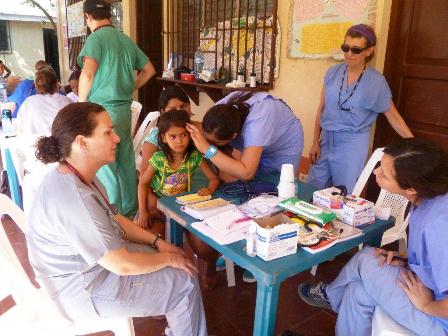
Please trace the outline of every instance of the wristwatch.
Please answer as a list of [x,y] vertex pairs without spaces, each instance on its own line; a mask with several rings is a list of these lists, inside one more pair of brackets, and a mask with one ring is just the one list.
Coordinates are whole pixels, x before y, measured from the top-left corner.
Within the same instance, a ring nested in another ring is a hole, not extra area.
[[162,235],[161,234],[157,234],[155,239],[151,246],[151,248],[156,249],[158,249],[157,244],[157,240],[158,242],[159,238],[162,238]]

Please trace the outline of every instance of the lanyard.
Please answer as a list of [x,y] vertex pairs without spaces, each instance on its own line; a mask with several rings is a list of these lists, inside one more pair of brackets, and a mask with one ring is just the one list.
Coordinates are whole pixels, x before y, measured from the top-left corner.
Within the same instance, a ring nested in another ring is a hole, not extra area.
[[95,184],[93,181],[91,184],[80,174],[78,170],[65,160],[62,163],[76,176],[87,186],[93,190],[93,186],[96,189],[101,196],[111,212],[114,216],[114,218],[117,213],[116,208],[112,205],[110,204],[108,200],[101,191]]
[[[362,78],[366,68],[365,64],[364,67],[362,71],[357,80],[353,89],[347,98],[341,103],[340,98],[341,100],[341,95],[343,87],[345,76],[347,72],[348,66],[348,64],[344,70],[341,80],[341,84],[339,89],[338,104],[339,108],[343,111],[349,111],[352,109],[350,108],[344,108],[343,105],[348,102],[348,100],[352,97],[356,90]],[[347,86],[348,84],[348,77],[347,79]]]

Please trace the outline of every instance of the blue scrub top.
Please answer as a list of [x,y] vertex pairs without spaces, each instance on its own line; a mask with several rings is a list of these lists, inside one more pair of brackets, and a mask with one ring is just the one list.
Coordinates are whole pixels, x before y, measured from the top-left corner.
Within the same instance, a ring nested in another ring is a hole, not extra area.
[[[262,146],[263,150],[260,161],[258,170],[262,172],[271,172],[275,171],[280,172],[282,164],[287,163],[293,164],[294,168],[297,169],[301,156],[304,142],[302,125],[297,117],[285,102],[267,93],[258,92],[251,96],[245,103],[250,106],[250,111],[244,123],[242,130],[236,139],[231,142],[231,145],[241,151],[246,147],[257,146]],[[238,91],[230,94],[221,100],[216,104],[225,104],[237,96],[247,94],[247,92]]]
[[[340,110],[338,103],[339,92],[344,72],[347,66],[345,62],[331,67],[327,72],[324,78],[325,97],[324,108],[321,119],[321,128],[326,131],[360,132],[364,132],[368,131],[379,113],[384,113],[390,108],[392,101],[392,97],[390,89],[383,75],[368,65],[355,92],[342,107],[352,109],[349,111]],[[353,89],[356,81],[347,87],[347,74],[345,74],[344,82],[341,94],[340,102],[342,103],[349,96]]]
[[22,103],[30,96],[37,94],[36,87],[35,89],[34,81],[29,79],[23,79],[17,86],[13,93],[8,97],[8,101],[13,102],[15,102],[16,106],[16,108],[13,114],[13,118],[16,118],[18,112]]
[[[409,265],[412,270],[421,280],[427,287],[433,290],[436,300],[439,300],[448,298],[448,200],[448,193],[431,199],[425,200],[417,207],[411,210],[409,226],[409,234],[408,249]],[[435,318],[443,325],[444,329],[448,331],[448,319]]]

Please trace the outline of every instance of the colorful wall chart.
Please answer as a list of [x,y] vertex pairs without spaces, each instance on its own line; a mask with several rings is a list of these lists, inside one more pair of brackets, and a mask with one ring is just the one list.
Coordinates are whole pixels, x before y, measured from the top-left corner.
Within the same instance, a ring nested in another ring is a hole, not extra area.
[[337,59],[341,59],[340,45],[342,44],[346,30],[353,24],[364,23],[373,25],[375,17],[376,0],[291,0],[289,42],[288,56],[296,58],[311,58],[315,59],[332,57]]
[[86,27],[84,19],[83,8],[83,1],[74,4],[67,7],[67,11],[68,35],[69,38],[86,35],[87,33]]

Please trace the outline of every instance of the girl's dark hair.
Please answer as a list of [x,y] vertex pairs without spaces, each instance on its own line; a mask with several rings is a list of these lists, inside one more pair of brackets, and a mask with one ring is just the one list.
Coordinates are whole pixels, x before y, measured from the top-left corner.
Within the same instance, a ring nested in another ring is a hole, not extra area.
[[[185,129],[187,123],[190,123],[190,119],[189,115],[186,111],[174,109],[161,114],[158,120],[157,126],[159,130],[158,139],[159,146],[169,160],[170,161],[174,160],[170,149],[167,143],[164,142],[162,136],[166,134],[170,127],[174,126],[179,127],[184,127]],[[195,148],[190,136],[189,144],[186,150],[186,156],[185,160],[187,161]]]
[[394,160],[395,178],[402,189],[414,188],[419,199],[427,199],[442,195],[448,192],[448,157],[446,152],[438,146],[426,140],[413,138],[399,140],[390,146],[385,148],[384,153],[391,156]]
[[183,102],[190,104],[190,100],[186,94],[181,88],[176,85],[172,85],[170,86],[169,86],[160,93],[159,100],[159,109],[162,113],[163,110],[164,112],[166,107],[171,99],[176,98]]
[[73,71],[69,77],[68,81],[75,80],[79,80],[81,72],[81,70],[77,69]]
[[230,100],[225,104],[219,104],[214,106],[208,110],[203,119],[203,130],[207,133],[213,134],[218,140],[231,140],[234,134],[239,134],[249,113],[250,107],[246,102],[254,93],[250,92],[249,94],[237,95]]
[[39,94],[52,94],[56,92],[58,87],[58,85],[57,87],[58,82],[56,74],[52,68],[46,67],[44,67],[39,70],[36,73],[35,77],[35,81],[36,89]]
[[71,152],[71,147],[77,135],[91,136],[97,125],[96,115],[106,110],[102,106],[94,103],[83,102],[81,103],[73,103],[66,106],[59,111],[54,120],[52,126],[52,132],[51,136],[40,137],[37,142],[36,158],[45,163],[60,162],[69,156]]

